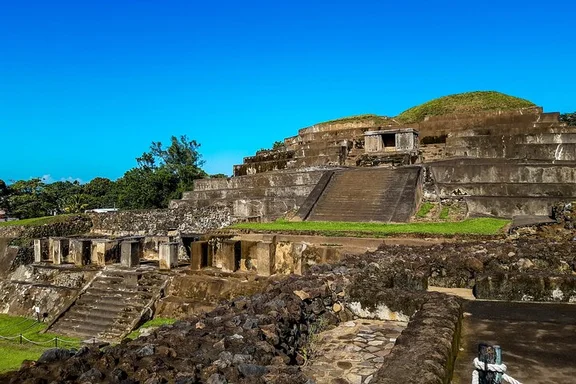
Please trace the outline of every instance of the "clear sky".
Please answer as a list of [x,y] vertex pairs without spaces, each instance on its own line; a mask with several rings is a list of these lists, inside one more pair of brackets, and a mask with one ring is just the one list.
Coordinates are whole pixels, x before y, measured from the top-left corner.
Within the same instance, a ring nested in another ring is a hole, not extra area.
[[86,182],[97,176],[115,179],[136,165],[134,159],[147,150],[152,141],[168,142],[171,135],[185,134],[200,142],[207,173],[231,173],[232,165],[283,138],[297,134],[298,129],[323,121],[354,114],[372,113],[393,116],[410,107],[439,96],[474,90],[495,90],[531,100],[549,111],[571,112],[576,110],[576,1],[394,1],[222,1],[120,0],[52,1],[0,0],[0,179],[11,180],[50,175],[50,180],[79,179]]

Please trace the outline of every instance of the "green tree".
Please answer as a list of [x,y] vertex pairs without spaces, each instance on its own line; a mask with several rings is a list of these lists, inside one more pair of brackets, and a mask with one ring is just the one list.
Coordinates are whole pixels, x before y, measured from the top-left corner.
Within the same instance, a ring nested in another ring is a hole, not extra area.
[[178,187],[178,179],[176,175],[170,172],[165,168],[154,169],[138,167],[127,171],[122,178],[117,181],[118,201],[118,207],[125,209],[135,209],[166,208]]
[[152,142],[149,152],[145,153],[137,160],[140,167],[153,169],[164,168],[178,177],[178,185],[177,192],[180,193],[184,191],[193,189],[193,180],[206,177],[208,175],[200,168],[204,163],[198,150],[201,145],[194,140],[190,140],[186,135],[182,135],[178,139],[175,135],[171,137],[170,145],[166,147],[160,142]]
[[82,213],[88,206],[88,196],[81,193],[69,195],[63,200],[63,204],[62,213]]
[[21,219],[43,216],[51,214],[47,208],[42,197],[42,193],[45,185],[40,178],[34,178],[30,180],[22,180],[16,181],[9,186],[9,194],[7,200],[7,207],[11,214],[12,215]]
[[569,113],[561,114],[559,118],[560,121],[563,122],[567,123],[568,126],[576,126],[576,112],[572,112],[574,113]]
[[9,190],[8,187],[4,181],[0,179],[0,209],[7,209],[7,198],[9,194]]
[[276,141],[273,143],[272,150],[284,150],[285,148],[285,143],[282,141]]
[[198,151],[200,144],[194,140],[190,140],[184,135],[179,137],[172,136],[170,145],[166,147],[160,142],[152,142],[149,152],[144,153],[136,159],[138,166],[126,172],[116,183],[117,200],[119,208],[130,209],[161,208],[167,207],[170,200],[180,197],[182,192],[193,189],[193,180],[208,176],[201,168],[203,162]]
[[97,177],[83,185],[83,192],[85,199],[86,209],[103,208],[111,208],[116,206],[118,198],[118,194],[116,182],[106,178],[101,177]]
[[41,200],[45,211],[55,214],[70,213],[77,213],[82,212],[80,208],[71,210],[70,203],[73,199],[77,201],[82,199],[82,187],[78,181],[71,182],[69,181],[58,181],[49,184],[45,184],[39,197]]

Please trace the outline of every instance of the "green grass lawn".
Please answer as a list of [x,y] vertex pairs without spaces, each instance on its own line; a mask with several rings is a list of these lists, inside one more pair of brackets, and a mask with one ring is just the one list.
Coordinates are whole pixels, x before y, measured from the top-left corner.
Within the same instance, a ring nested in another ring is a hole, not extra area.
[[140,336],[140,334],[139,330],[145,328],[154,327],[158,327],[163,325],[167,325],[175,323],[177,321],[176,319],[168,318],[163,318],[159,317],[148,321],[125,337],[132,340]]
[[338,236],[343,234],[350,235],[350,233],[355,233],[377,237],[399,234],[415,234],[448,235],[468,234],[479,235],[495,235],[501,233],[503,229],[509,222],[509,220],[490,218],[476,218],[457,222],[444,222],[430,223],[426,222],[418,223],[402,223],[396,224],[337,222],[297,222],[279,221],[268,223],[239,223],[232,226],[232,228],[253,230],[258,231],[274,231],[319,232],[324,235],[329,236]]
[[[47,323],[39,323],[32,319],[23,318],[0,314],[0,336],[10,338],[10,340],[0,339],[0,373],[18,369],[24,360],[37,360],[45,350],[56,346],[54,338],[58,336],[58,347],[71,348],[77,348],[81,342],[77,339],[71,338],[48,333],[39,333],[46,328]],[[23,335],[22,344],[20,344],[20,335]],[[25,340],[27,339],[38,344],[34,344]]]
[[4,222],[0,222],[0,227],[15,226],[38,226],[47,224],[51,224],[68,221],[72,217],[78,215],[74,214],[63,214],[65,215],[49,216],[34,218]]

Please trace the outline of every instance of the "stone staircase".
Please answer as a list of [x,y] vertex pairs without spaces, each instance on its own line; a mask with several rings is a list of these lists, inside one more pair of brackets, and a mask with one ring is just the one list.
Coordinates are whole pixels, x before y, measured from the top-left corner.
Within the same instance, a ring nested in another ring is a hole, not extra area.
[[70,308],[55,321],[49,328],[50,332],[87,339],[94,338],[101,340],[118,340],[128,333],[139,321],[145,308],[159,298],[167,280],[168,276],[153,272],[114,270],[104,270],[75,301]]
[[391,168],[376,168],[344,170],[335,172],[334,176],[316,203],[307,219],[309,221],[384,222],[405,222],[409,220],[417,206],[418,191],[420,171],[420,167]]

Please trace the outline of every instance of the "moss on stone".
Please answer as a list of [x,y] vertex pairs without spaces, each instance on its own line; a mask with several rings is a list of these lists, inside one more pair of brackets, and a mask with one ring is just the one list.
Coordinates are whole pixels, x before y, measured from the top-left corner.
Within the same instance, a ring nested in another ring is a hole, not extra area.
[[362,114],[360,115],[356,115],[332,120],[316,124],[318,126],[333,124],[354,123],[367,122],[371,122],[376,125],[380,124],[385,125],[393,124],[393,120],[389,117],[385,116],[381,116],[373,114]]

